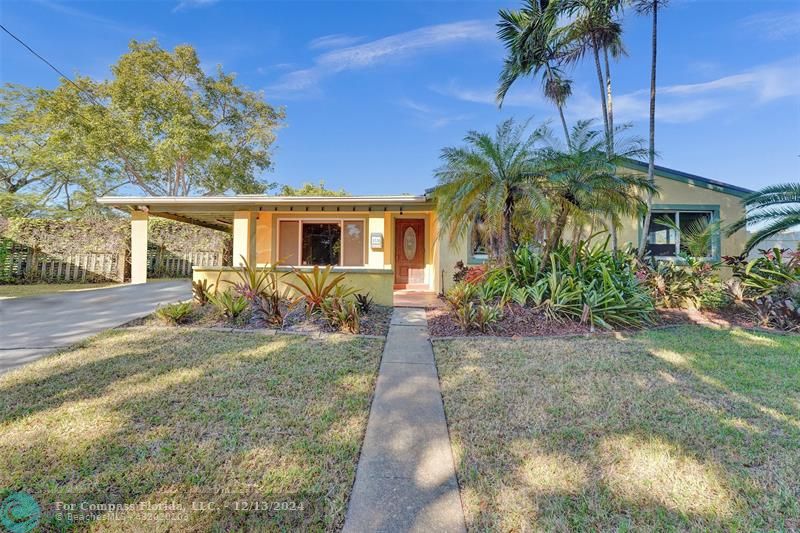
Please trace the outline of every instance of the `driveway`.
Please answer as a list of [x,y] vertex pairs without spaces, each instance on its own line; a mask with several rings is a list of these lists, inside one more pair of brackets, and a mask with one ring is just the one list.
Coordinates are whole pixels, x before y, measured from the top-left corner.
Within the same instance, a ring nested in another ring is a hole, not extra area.
[[81,291],[64,292],[41,296],[0,300],[0,374],[14,368],[35,360],[59,348],[70,345],[109,328],[115,327],[150,313],[159,305],[191,298],[191,283],[187,280],[153,282],[142,285],[126,285]]

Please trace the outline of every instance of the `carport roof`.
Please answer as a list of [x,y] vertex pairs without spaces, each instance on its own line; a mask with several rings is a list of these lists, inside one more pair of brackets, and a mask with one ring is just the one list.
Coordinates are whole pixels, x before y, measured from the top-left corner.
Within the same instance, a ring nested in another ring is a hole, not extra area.
[[423,207],[431,201],[424,196],[404,195],[376,196],[338,196],[332,197],[298,196],[237,195],[235,196],[209,196],[187,197],[161,196],[106,196],[97,199],[99,204],[122,209],[146,211],[152,215],[225,231],[231,227],[234,211],[328,211],[335,212],[394,211],[401,210],[405,207]]

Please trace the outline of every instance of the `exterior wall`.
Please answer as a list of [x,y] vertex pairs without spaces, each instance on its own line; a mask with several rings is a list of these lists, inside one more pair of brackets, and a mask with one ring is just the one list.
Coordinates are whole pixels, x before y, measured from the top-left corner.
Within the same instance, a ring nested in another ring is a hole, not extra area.
[[[357,269],[346,267],[334,267],[333,273],[345,273],[344,284],[357,288],[361,292],[369,292],[375,302],[380,305],[393,306],[393,272],[385,270],[363,269]],[[207,280],[209,284],[219,284],[218,290],[227,290],[232,286],[231,284],[240,281],[233,267],[205,267],[193,269],[193,281]],[[282,291],[287,288],[286,282],[296,283],[297,278],[288,268],[281,268],[281,276],[280,287]],[[311,267],[302,267],[300,270],[311,271]],[[296,292],[290,288],[290,293]]]
[[[677,207],[685,209],[695,205],[699,209],[714,208],[718,206],[719,214],[723,227],[743,217],[745,213],[740,197],[699,186],[663,177],[656,175],[656,183],[660,190],[660,195],[654,198],[654,207],[668,209]],[[737,255],[741,253],[747,238],[747,231],[743,229],[728,237],[721,235],[721,246],[720,255]],[[629,242],[637,246],[642,223],[634,219],[629,219],[619,233],[619,245]]]

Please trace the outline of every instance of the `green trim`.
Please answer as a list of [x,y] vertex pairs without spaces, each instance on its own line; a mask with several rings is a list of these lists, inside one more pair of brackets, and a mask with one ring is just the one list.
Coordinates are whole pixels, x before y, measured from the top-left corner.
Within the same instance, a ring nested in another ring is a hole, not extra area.
[[482,265],[488,262],[488,255],[486,256],[475,256],[470,254],[470,255],[467,260],[467,265]]
[[[742,198],[750,195],[753,191],[745,188],[690,174],[657,165],[655,165],[655,173],[657,176],[704,188],[718,192]],[[634,169],[647,171],[648,164],[637,160],[629,160],[622,165]]]
[[[711,212],[711,222],[715,222],[720,220],[720,204],[653,204],[652,211],[707,211]],[[712,260],[719,261],[721,257],[721,230],[716,233],[712,246]],[[638,238],[637,242],[641,242],[643,227],[643,217],[638,220]]]

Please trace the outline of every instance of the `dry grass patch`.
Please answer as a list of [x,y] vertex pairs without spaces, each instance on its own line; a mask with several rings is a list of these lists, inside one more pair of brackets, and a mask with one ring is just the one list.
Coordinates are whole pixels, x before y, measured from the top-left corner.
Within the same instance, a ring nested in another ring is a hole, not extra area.
[[688,326],[625,337],[519,340],[478,339],[434,342],[434,346],[468,525],[472,531],[495,530],[786,530],[800,527],[800,337]]
[[[382,344],[379,340],[358,338],[319,340],[309,338],[159,329],[114,330],[0,377],[0,488],[30,492],[43,507],[45,526],[56,529],[70,524],[55,514],[54,502],[107,504],[178,501],[190,507],[184,518],[173,524],[161,519],[147,529],[211,530],[292,528],[335,529],[342,525],[368,415]],[[142,527],[141,516],[126,510],[118,521],[109,513],[96,513],[101,521],[76,523],[81,528],[126,531]],[[303,512],[244,511],[233,508],[237,500],[270,502],[292,500],[306,503]],[[215,503],[214,510],[191,509],[191,501]]]

